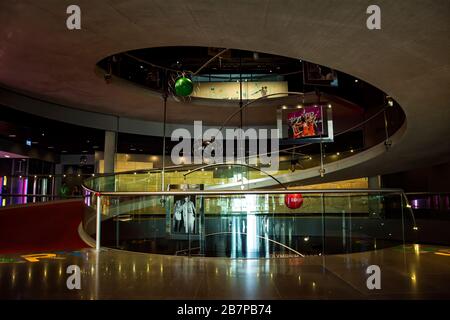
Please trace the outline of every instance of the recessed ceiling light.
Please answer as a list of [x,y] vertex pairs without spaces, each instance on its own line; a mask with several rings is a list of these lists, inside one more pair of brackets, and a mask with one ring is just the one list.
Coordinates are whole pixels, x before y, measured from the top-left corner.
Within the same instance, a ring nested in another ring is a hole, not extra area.
[[40,142],[36,141],[32,141],[32,144],[38,144]]
[[357,83],[358,83],[358,79],[355,79],[354,82]]
[[52,146],[48,146],[48,149],[54,149],[54,147]]
[[65,150],[60,151],[63,153],[67,153],[67,151]]
[[5,158],[10,158],[10,156],[8,155],[4,155]]
[[130,151],[136,151],[136,149],[134,148],[130,148]]
[[10,134],[9,137],[12,138],[16,138],[16,135],[14,134]]
[[82,153],[87,153],[88,151],[87,150],[83,150]]
[[100,146],[94,146],[91,148],[96,149],[100,148],[98,147]]

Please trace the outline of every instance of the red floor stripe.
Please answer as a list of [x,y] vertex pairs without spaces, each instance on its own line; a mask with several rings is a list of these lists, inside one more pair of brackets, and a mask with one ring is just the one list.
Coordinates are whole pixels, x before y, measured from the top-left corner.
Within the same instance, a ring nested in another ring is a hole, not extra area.
[[77,229],[82,218],[84,207],[83,201],[62,201],[60,202],[22,206],[7,208],[0,210],[0,253],[16,253],[42,251],[62,250],[67,251],[88,247],[79,237]]

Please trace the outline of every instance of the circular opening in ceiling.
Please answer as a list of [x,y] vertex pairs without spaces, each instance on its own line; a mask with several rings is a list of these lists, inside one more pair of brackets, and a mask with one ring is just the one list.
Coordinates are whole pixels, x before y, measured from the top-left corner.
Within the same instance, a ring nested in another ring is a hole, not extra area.
[[315,92],[319,91],[339,96],[352,102],[350,91],[363,87],[372,91],[379,100],[385,99],[386,95],[374,87],[349,75],[331,68],[298,59],[258,52],[231,49],[204,47],[163,47],[140,49],[114,54],[103,59],[96,64],[104,71],[104,78],[107,83],[113,82],[115,78],[120,78],[161,94],[167,93],[178,101],[189,102],[198,102],[203,100],[230,101],[252,100],[264,97],[275,99],[285,96],[287,92]]

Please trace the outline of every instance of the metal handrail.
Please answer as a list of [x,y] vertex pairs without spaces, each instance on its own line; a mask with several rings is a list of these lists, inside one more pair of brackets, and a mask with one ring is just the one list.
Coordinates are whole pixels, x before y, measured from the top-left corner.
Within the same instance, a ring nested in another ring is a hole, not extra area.
[[202,195],[206,196],[211,195],[247,195],[270,194],[294,194],[298,193],[307,194],[324,194],[329,193],[333,194],[352,193],[396,193],[403,194],[403,189],[291,189],[275,190],[271,189],[269,190],[265,189],[251,190],[216,190],[180,191],[132,191],[102,192],[91,189],[83,185],[83,187],[86,191],[94,193],[100,196],[115,196],[119,197],[140,196],[163,196],[186,195]]

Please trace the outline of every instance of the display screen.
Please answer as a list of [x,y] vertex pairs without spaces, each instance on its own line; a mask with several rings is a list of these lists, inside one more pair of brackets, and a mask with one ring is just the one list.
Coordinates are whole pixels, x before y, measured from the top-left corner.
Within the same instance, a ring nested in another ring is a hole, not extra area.
[[327,86],[338,87],[338,79],[337,72],[330,68],[316,64],[307,62],[303,62],[303,69],[304,83],[307,84]]
[[324,134],[323,125],[322,106],[309,106],[303,108],[300,110],[293,112],[287,114],[288,134],[288,139],[299,139],[307,137],[316,137]]

